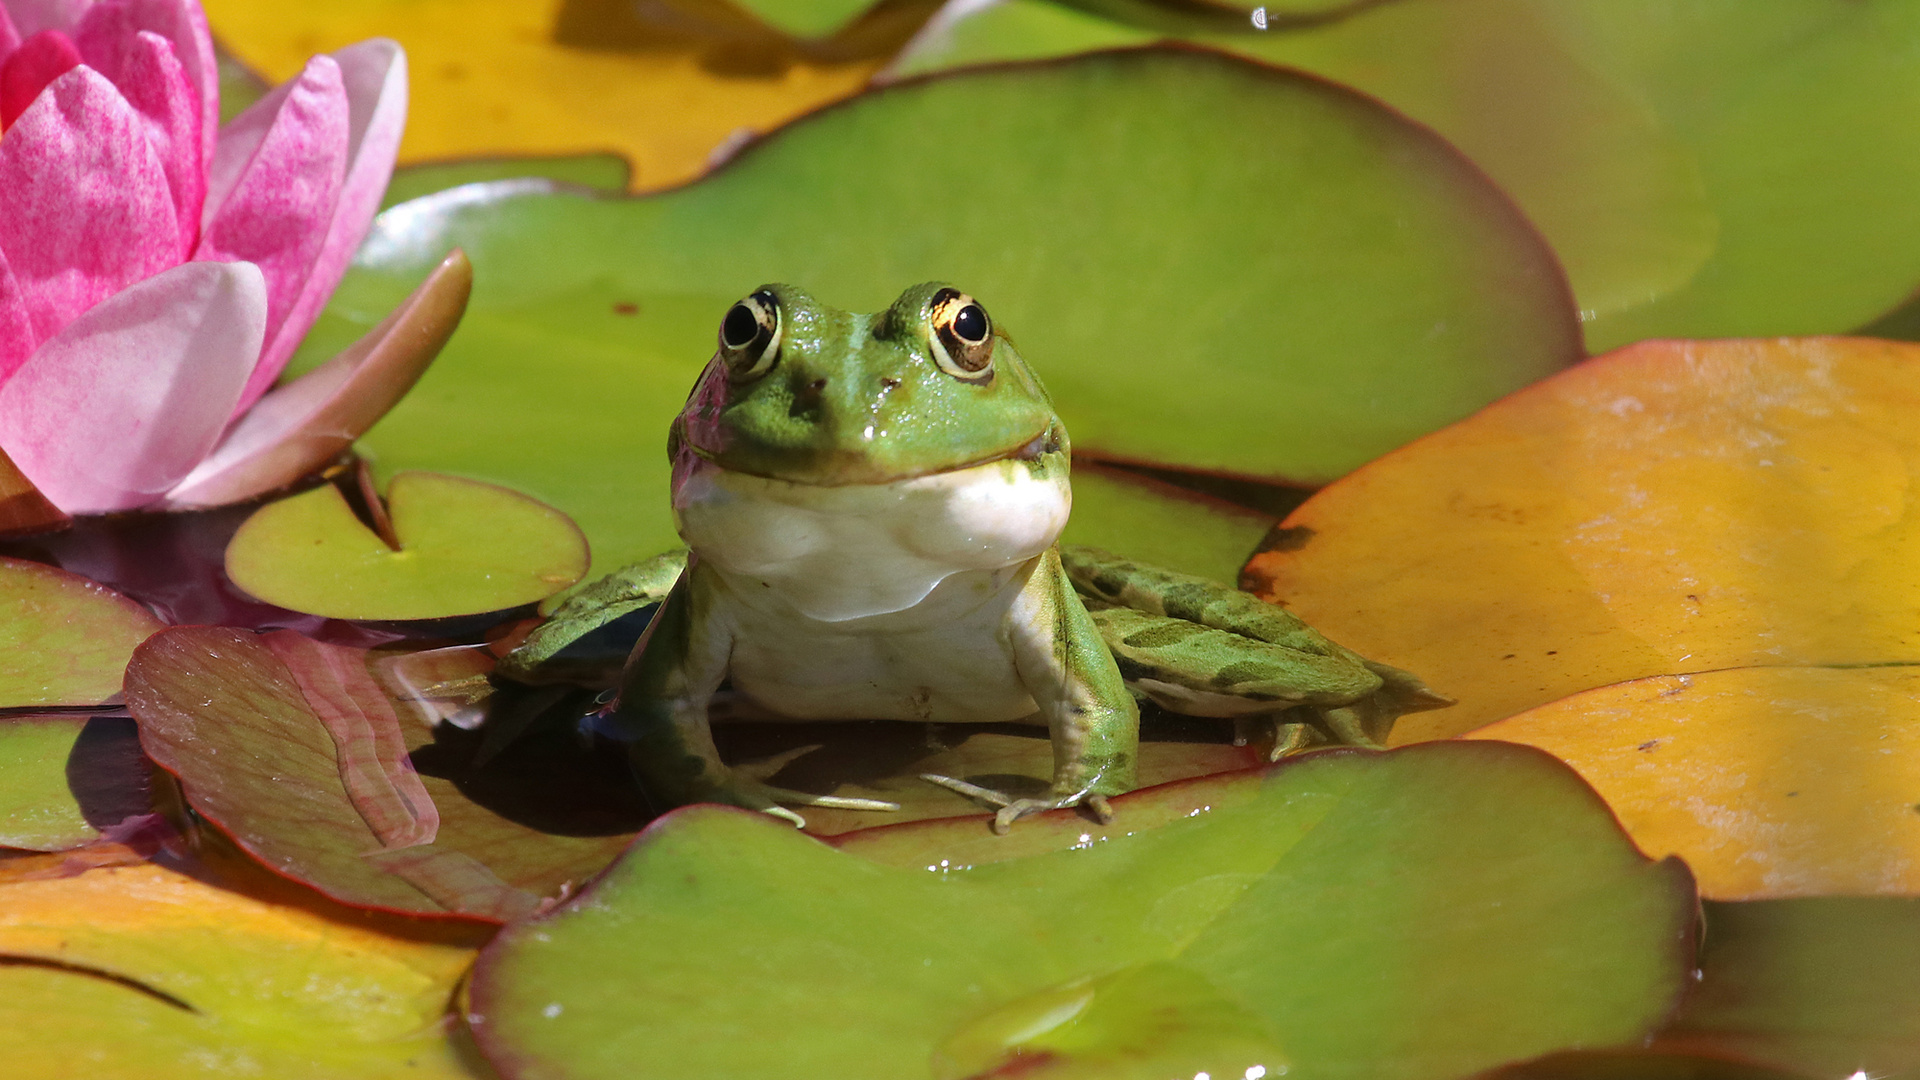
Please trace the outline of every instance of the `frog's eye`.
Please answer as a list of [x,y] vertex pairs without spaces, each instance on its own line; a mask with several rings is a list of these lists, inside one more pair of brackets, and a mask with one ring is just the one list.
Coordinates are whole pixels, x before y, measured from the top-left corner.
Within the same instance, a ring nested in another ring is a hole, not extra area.
[[931,350],[938,366],[950,374],[969,381],[982,382],[991,377],[993,338],[991,321],[982,307],[970,297],[950,287],[936,292],[930,304]]
[[723,319],[719,333],[719,352],[732,380],[741,381],[757,378],[771,368],[778,356],[781,330],[778,300],[770,291],[761,289],[735,304]]

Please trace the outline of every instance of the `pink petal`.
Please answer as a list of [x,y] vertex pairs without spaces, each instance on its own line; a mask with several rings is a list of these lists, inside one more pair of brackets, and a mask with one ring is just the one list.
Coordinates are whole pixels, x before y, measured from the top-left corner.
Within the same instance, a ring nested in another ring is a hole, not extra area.
[[0,129],[12,126],[47,86],[57,78],[81,64],[81,56],[72,42],[60,31],[43,31],[27,39],[0,66]]
[[464,311],[471,287],[472,269],[464,253],[455,249],[401,306],[360,340],[323,365],[287,385],[274,389],[243,415],[214,452],[166,496],[169,507],[203,507],[242,501],[297,481],[334,458],[376,422],[411,388],[452,334]]
[[35,343],[22,289],[7,262],[4,252],[0,250],[0,384],[4,383],[32,353]]
[[219,116],[218,73],[213,44],[203,10],[194,0],[101,0],[88,9],[77,25],[74,36],[87,63],[105,72],[117,85],[125,86],[117,72],[104,69],[97,58],[116,51],[116,46],[145,31],[167,39],[192,91],[199,120],[195,135],[200,141],[194,165],[202,176],[212,163]]
[[247,263],[186,263],[124,290],[85,313],[39,349],[0,390],[0,441],[21,471],[61,509],[74,514],[125,510],[148,504],[187,474],[217,442],[263,341],[267,289],[260,271]]
[[76,25],[91,5],[92,0],[4,0],[14,25],[23,39],[44,30],[68,31]]
[[84,65],[57,78],[0,139],[0,245],[20,285],[37,344],[43,342],[85,310],[109,296],[177,262],[180,236],[165,172],[144,131],[142,120],[104,77]]
[[370,228],[391,176],[406,119],[408,82],[405,54],[397,43],[387,39],[370,39],[331,53],[339,64],[350,105],[348,161],[344,182],[322,245],[301,291],[270,340],[239,406],[244,410],[270,388],[329,299]]
[[[195,246],[204,197],[206,180],[201,159],[201,119],[198,99],[168,39],[145,30],[124,36],[87,33],[85,25],[78,43],[88,64],[112,81],[141,118],[168,180],[180,229],[178,259],[184,261]],[[110,9],[104,3],[91,11],[87,23],[94,24],[93,15]]]
[[0,3],[0,63],[4,61],[11,52],[18,47],[21,42],[21,38],[8,13],[4,3]]
[[[197,259],[251,261],[261,268],[268,285],[267,341],[271,341],[302,295],[317,256],[322,251],[347,168],[350,104],[338,64],[328,56],[315,56],[298,79],[282,85],[233,122],[254,146],[246,161],[234,168],[225,132],[217,149]],[[258,397],[251,381],[241,407]],[[262,131],[255,112],[269,118]]]

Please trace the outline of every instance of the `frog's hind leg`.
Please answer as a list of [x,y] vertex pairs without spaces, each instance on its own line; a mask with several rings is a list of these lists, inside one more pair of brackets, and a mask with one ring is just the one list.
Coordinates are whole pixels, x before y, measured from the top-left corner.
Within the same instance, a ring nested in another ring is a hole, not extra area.
[[[734,765],[731,771],[740,779],[751,784],[757,793],[778,806],[797,806],[866,811],[897,812],[900,804],[884,800],[816,794],[775,786],[766,782],[792,762],[822,747],[820,743],[791,749],[765,759]],[[776,815],[795,820],[799,815],[782,812]]]

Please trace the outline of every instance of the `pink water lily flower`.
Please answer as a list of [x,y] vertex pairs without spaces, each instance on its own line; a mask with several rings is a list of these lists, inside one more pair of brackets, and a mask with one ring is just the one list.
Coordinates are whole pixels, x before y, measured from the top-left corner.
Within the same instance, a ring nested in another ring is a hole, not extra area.
[[406,113],[406,59],[395,42],[375,39],[310,59],[302,72],[220,128],[216,62],[206,20],[197,0],[0,0],[0,449],[40,494],[68,515],[215,501],[239,457],[268,452],[342,381],[292,394],[299,381],[262,401],[331,294],[372,222],[393,167]]

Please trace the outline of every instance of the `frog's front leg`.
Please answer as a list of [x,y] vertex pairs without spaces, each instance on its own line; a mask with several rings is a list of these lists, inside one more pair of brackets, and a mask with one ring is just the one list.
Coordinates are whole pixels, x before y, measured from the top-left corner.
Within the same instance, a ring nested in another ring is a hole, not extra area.
[[1113,817],[1106,798],[1130,791],[1135,785],[1139,731],[1139,710],[1089,614],[1067,578],[1055,549],[1043,554],[1010,613],[1008,629],[1016,672],[1048,725],[1054,759],[1053,777],[1048,797],[1016,799],[951,778],[928,775],[924,778],[997,806],[993,830],[1002,834],[1019,818],[1048,810],[1084,805],[1105,824]]
[[898,806],[880,801],[819,796],[773,787],[729,767],[721,760],[712,736],[709,713],[712,696],[727,676],[733,636],[715,616],[712,586],[695,559],[675,583],[630,657],[610,726],[630,742],[629,756],[640,782],[651,795],[672,805],[714,801],[761,811],[805,827],[803,817],[779,804],[817,805],[851,809],[895,810]]

